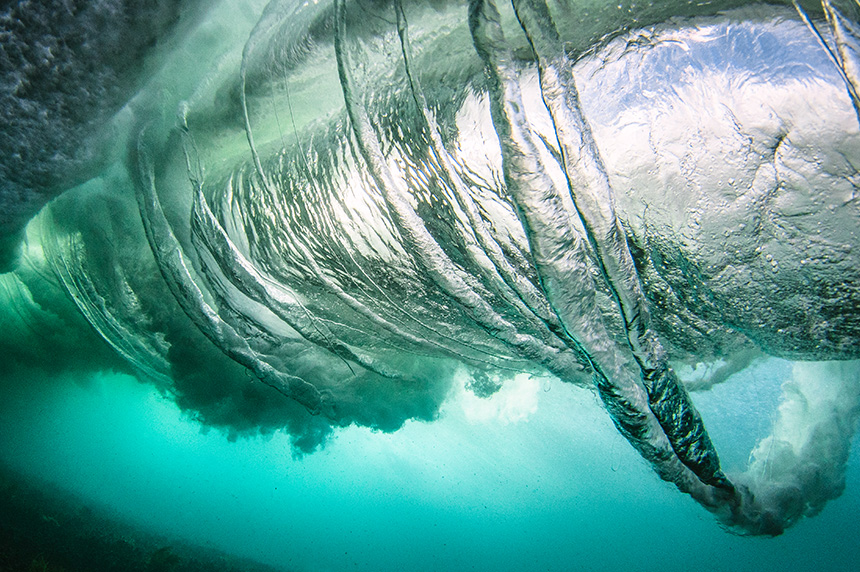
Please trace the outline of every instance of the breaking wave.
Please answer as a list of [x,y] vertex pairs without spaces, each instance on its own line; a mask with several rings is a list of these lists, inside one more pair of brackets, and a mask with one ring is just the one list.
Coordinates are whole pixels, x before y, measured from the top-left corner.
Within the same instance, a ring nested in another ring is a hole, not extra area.
[[[298,452],[314,450],[336,426],[359,424],[391,432],[410,419],[433,420],[457,373],[478,396],[492,395],[508,377],[528,372],[594,388],[619,431],[659,474],[741,532],[773,535],[840,494],[859,409],[860,319],[857,75],[857,30],[848,11],[825,1],[820,15],[795,6],[672,3],[640,9],[516,0],[508,7],[484,0],[430,3],[272,0],[257,18],[239,18],[236,6],[213,8],[174,55],[114,119],[114,129],[127,136],[128,148],[95,179],[58,197],[30,226],[22,263],[2,280],[19,324],[73,320],[59,293],[66,293],[96,331],[134,371],[158,384],[204,423],[240,433],[288,428]],[[747,473],[726,476],[689,392],[719,382],[760,353],[797,360],[771,434],[754,449]],[[684,380],[676,373],[718,361],[726,366],[708,379]],[[70,360],[81,360],[78,340],[66,340]]]

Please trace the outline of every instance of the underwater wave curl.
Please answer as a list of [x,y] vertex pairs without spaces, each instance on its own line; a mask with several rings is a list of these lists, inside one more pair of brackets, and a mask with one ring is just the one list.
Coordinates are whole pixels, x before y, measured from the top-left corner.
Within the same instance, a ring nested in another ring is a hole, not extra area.
[[[67,300],[123,360],[109,362],[153,381],[202,422],[239,434],[287,429],[299,453],[319,448],[335,427],[356,424],[393,432],[409,419],[434,420],[456,376],[467,372],[473,393],[491,396],[509,375],[531,373],[593,388],[619,431],[659,474],[739,533],[775,535],[842,493],[845,465],[860,411],[860,248],[857,5],[836,5],[663,2],[647,6],[535,0],[449,2],[273,0],[188,9],[158,33],[178,47],[126,83],[132,96],[106,126],[94,124],[111,106],[88,113],[92,140],[123,142],[89,162],[95,142],[78,150],[87,182],[61,194],[29,225],[18,267],[2,277],[11,336],[39,336],[38,329],[64,327],[79,337],[51,343],[77,368],[81,343],[97,346]],[[770,435],[754,447],[746,473],[727,476],[689,392],[717,384],[762,353],[797,360]],[[710,362],[726,364],[709,378],[684,380],[679,373]],[[36,205],[63,189],[59,183],[28,195]],[[11,204],[25,183],[4,183],[4,204]],[[32,359],[6,347],[17,366]],[[81,125],[55,136],[76,138]],[[20,213],[3,222],[13,230]]]

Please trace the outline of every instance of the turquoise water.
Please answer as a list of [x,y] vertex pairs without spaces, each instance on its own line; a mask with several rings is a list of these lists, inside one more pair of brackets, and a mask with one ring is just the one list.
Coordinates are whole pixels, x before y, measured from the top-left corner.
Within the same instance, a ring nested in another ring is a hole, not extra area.
[[[855,570],[860,558],[856,513],[860,507],[860,471],[856,444],[848,467],[846,492],[816,517],[805,520],[777,538],[743,538],[721,529],[710,515],[656,476],[616,432],[591,392],[562,384],[520,379],[516,389],[485,402],[463,394],[451,400],[435,423],[409,423],[397,433],[383,434],[357,428],[342,430],[323,451],[295,460],[285,435],[229,442],[219,431],[204,432],[150,387],[125,376],[102,373],[86,384],[61,381],[9,389],[0,410],[0,460],[102,506],[114,507],[118,516],[159,532],[244,556],[283,570],[309,571],[452,570],[656,571]],[[697,402],[730,471],[733,457],[744,462],[743,453],[776,400],[775,387],[787,371],[786,364],[773,360],[753,367],[711,392],[697,394]],[[746,396],[766,394],[769,387],[772,397],[751,407]]]

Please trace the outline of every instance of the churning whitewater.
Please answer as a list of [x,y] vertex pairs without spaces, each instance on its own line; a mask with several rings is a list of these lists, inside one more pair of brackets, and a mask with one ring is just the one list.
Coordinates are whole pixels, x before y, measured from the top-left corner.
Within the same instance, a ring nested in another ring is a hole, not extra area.
[[[517,375],[549,376],[595,391],[615,427],[661,478],[692,497],[732,531],[774,536],[840,495],[860,409],[860,130],[858,6],[823,0],[822,5],[666,2],[621,10],[596,2],[526,0],[453,2],[252,0],[162,14],[147,30],[163,47],[144,53],[143,45],[89,60],[89,69],[68,77],[84,93],[102,93],[102,104],[74,107],[76,92],[44,80],[38,96],[26,92],[37,77],[28,29],[12,25],[40,14],[28,1],[4,9],[3,109],[17,120],[3,132],[3,252],[9,271],[0,277],[9,327],[2,346],[18,365],[34,358],[9,340],[36,340],[42,331],[81,332],[53,342],[62,368],[87,369],[75,349],[93,328],[113,351],[92,349],[92,360],[152,382],[204,425],[223,428],[234,436],[285,429],[297,454],[318,450],[337,428],[355,425],[396,432],[409,419],[433,421],[459,378],[479,398],[489,398]],[[695,391],[711,388],[764,355],[795,360],[770,434],[754,447],[746,473],[726,474],[695,402]],[[73,68],[91,54],[59,40],[66,31],[59,15],[40,45]],[[99,8],[93,5],[67,17],[96,22],[80,34],[98,34]],[[15,139],[46,141],[52,152]],[[153,10],[147,3],[130,26]]]

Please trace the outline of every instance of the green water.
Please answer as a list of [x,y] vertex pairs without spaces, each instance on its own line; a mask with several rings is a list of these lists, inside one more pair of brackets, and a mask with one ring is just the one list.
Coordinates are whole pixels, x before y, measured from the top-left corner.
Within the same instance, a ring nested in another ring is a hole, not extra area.
[[[484,403],[463,393],[451,400],[435,423],[410,423],[393,435],[354,428],[343,430],[322,452],[294,460],[284,434],[229,443],[218,431],[202,432],[169,401],[128,376],[97,375],[85,386],[59,380],[6,389],[0,416],[0,460],[29,474],[37,475],[100,506],[113,507],[118,516],[157,532],[251,558],[283,570],[310,571],[451,570],[656,571],[855,570],[860,557],[856,513],[860,505],[860,473],[856,445],[848,468],[846,493],[819,514],[774,539],[738,537],[719,528],[708,513],[659,480],[614,430],[594,397],[587,391],[557,383],[520,380],[516,387]],[[700,394],[699,404],[717,445],[727,458],[740,458],[776,398],[776,387],[788,370],[780,361],[762,363],[722,385],[724,395]],[[770,403],[744,408],[745,396],[772,393]]]

